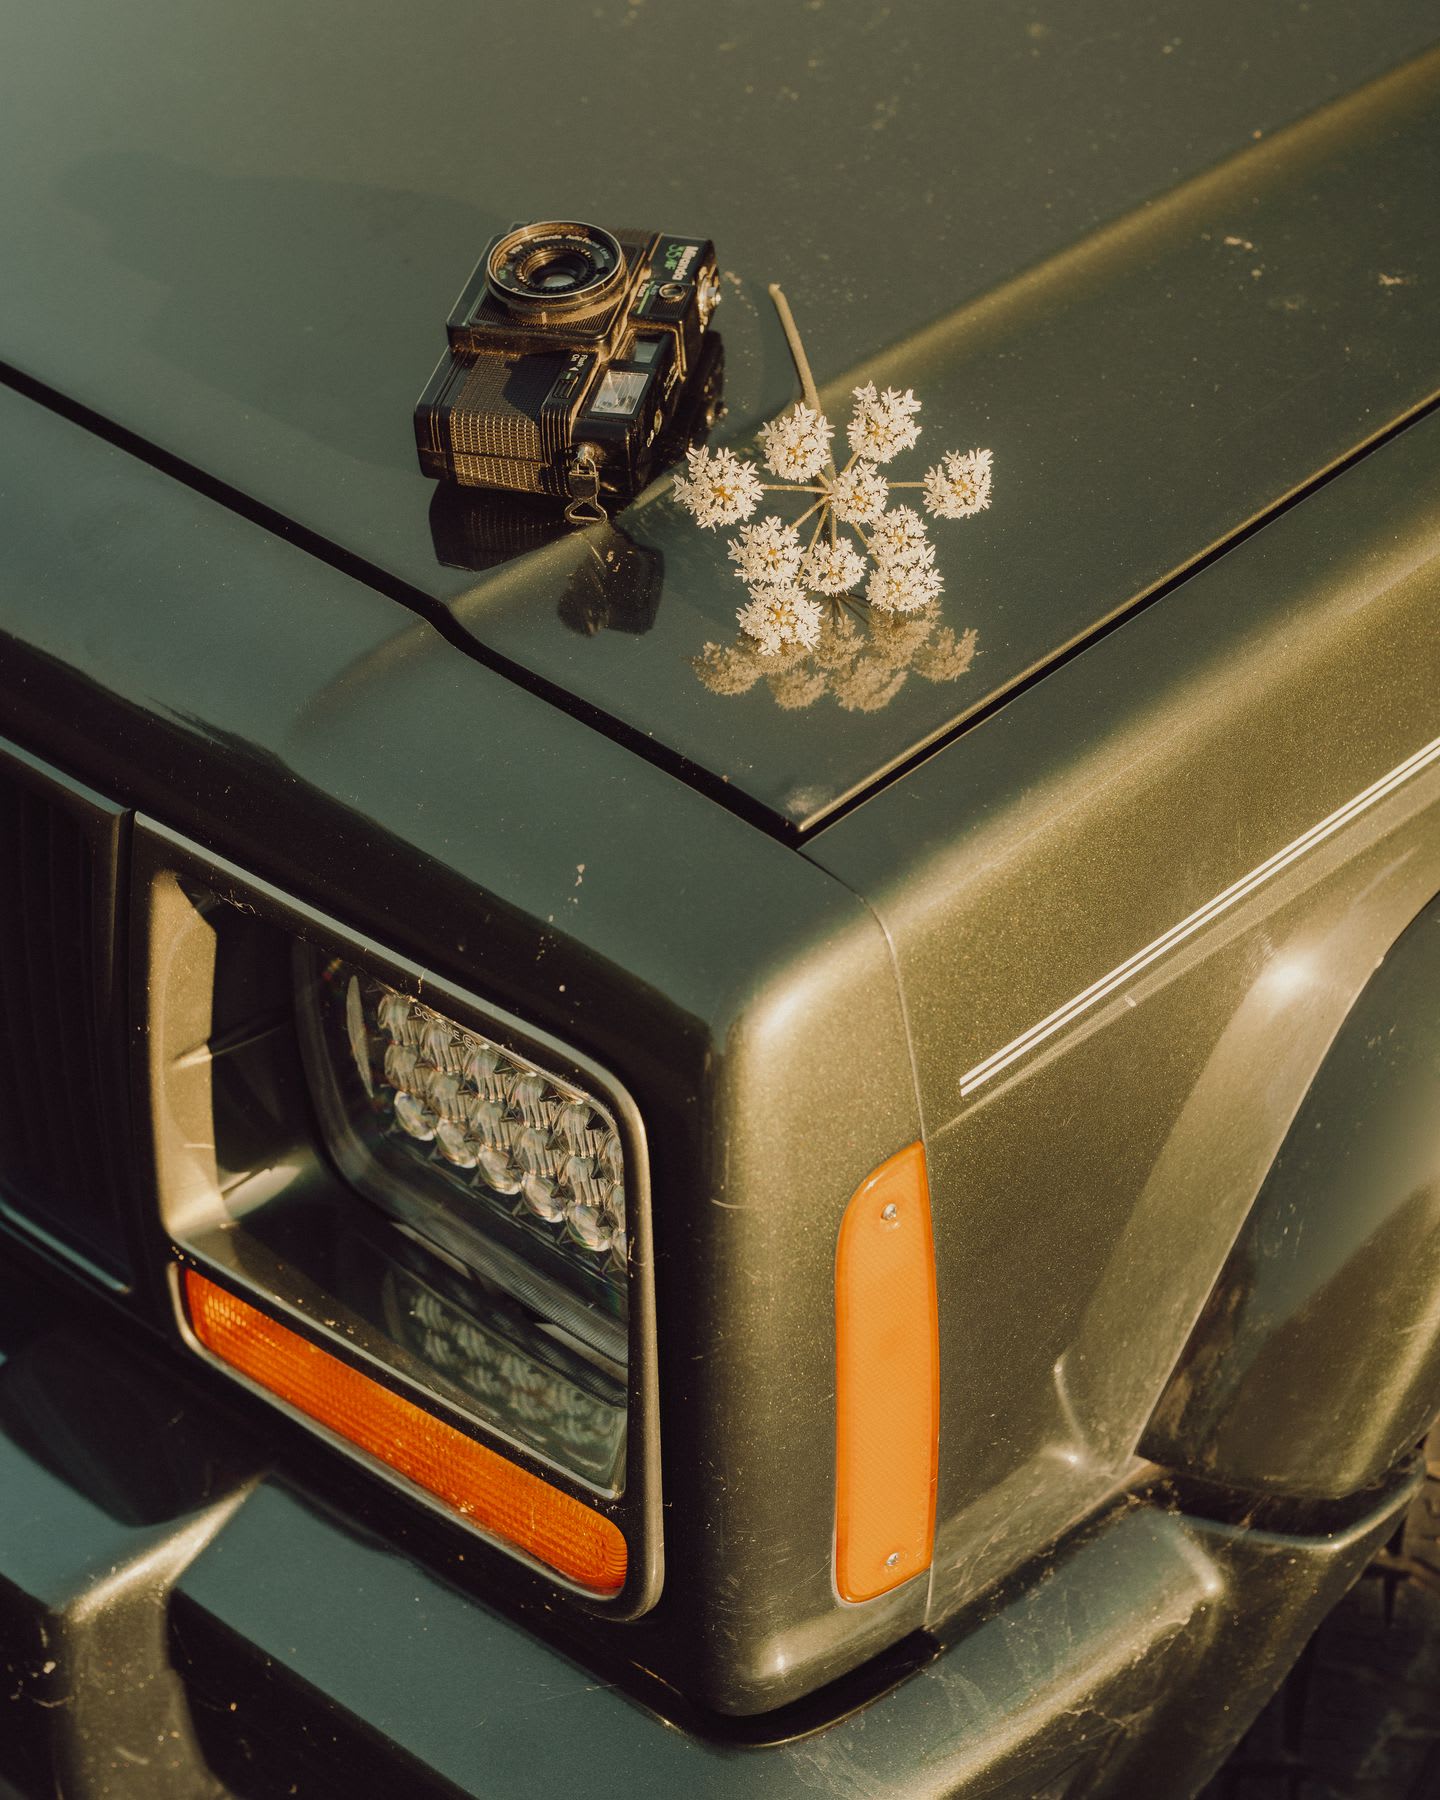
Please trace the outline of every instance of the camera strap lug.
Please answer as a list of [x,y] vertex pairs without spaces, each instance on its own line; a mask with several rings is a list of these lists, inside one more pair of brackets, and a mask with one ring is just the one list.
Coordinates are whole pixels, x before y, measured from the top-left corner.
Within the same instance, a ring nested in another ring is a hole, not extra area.
[[582,442],[574,448],[567,459],[566,474],[570,498],[563,517],[570,523],[579,525],[607,520],[608,514],[599,501],[600,468],[595,446]]

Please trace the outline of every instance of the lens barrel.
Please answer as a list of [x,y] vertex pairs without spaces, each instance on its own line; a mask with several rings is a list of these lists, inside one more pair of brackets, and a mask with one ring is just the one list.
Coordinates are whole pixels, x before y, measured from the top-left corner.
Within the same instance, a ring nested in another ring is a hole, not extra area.
[[620,244],[611,233],[585,223],[545,221],[520,226],[499,239],[488,255],[486,274],[488,290],[510,311],[522,317],[543,322],[597,309],[620,294],[626,278],[626,263]]

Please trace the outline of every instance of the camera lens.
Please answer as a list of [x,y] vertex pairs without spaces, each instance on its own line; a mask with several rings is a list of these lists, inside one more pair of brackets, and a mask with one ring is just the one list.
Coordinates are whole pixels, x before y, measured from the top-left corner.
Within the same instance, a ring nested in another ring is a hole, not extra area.
[[569,292],[593,279],[596,273],[594,260],[578,251],[542,250],[522,262],[517,271],[518,282],[529,292],[546,294]]
[[618,295],[624,283],[627,269],[619,243],[611,234],[593,226],[570,222],[543,222],[517,228],[497,241],[488,257],[487,280],[491,292],[513,312],[542,322],[571,313],[596,309]]

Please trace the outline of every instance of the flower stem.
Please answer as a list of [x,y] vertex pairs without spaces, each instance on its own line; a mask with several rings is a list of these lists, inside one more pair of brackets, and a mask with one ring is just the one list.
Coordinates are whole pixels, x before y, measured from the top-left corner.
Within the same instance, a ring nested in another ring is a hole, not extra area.
[[818,511],[822,512],[821,520],[817,524],[817,532],[823,522],[824,514],[822,510],[827,503],[823,499],[815,502],[793,522],[795,528],[802,524],[813,514]]
[[[778,314],[801,386],[805,402],[817,415],[822,410],[812,371],[788,300],[778,284],[772,283],[767,289]],[[827,471],[833,481],[836,472],[833,456],[828,460]]]
[[808,485],[789,483],[766,484],[762,482],[761,486],[764,491],[792,492],[799,493],[805,492],[822,494],[828,491],[826,487],[819,485]]
[[767,290],[777,311],[801,385],[806,404],[818,413],[821,409],[813,375],[789,303],[779,285],[772,283]]

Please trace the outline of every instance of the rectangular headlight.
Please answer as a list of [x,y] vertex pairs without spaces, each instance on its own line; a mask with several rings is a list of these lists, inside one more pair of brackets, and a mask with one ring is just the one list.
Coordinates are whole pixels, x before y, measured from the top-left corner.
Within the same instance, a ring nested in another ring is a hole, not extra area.
[[623,1480],[628,1308],[623,1147],[615,1120],[602,1100],[505,1044],[460,1023],[344,959],[301,949],[298,988],[302,1051],[327,1144],[341,1172],[421,1253],[386,1272],[385,1313],[395,1335],[469,1398],[483,1417],[607,1492]]
[[653,1598],[658,1551],[648,1524],[656,1504],[653,1424],[637,1429],[653,1379],[648,1275],[637,1279],[636,1218],[643,1225],[643,1128],[628,1096],[579,1054],[148,825],[146,1004],[162,1219],[178,1262],[175,1303],[191,1345],[366,1460],[547,1572],[633,1612]]

